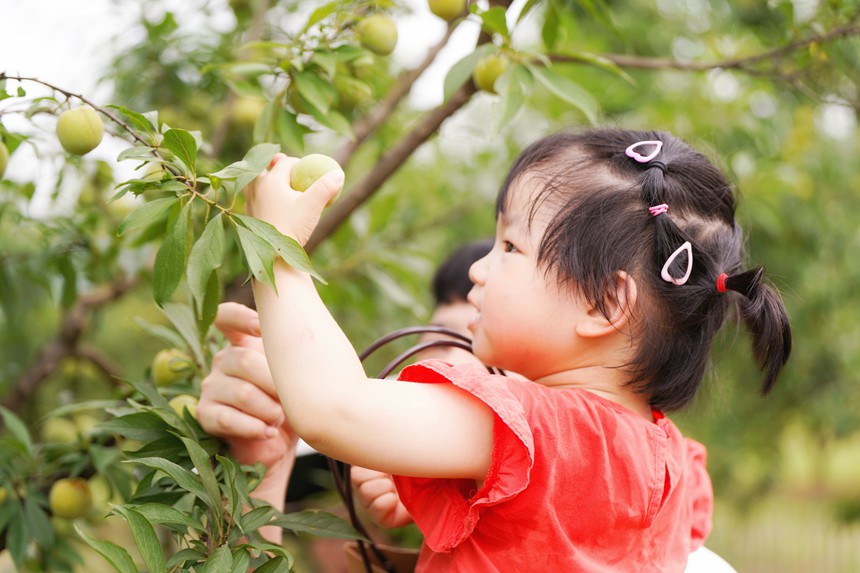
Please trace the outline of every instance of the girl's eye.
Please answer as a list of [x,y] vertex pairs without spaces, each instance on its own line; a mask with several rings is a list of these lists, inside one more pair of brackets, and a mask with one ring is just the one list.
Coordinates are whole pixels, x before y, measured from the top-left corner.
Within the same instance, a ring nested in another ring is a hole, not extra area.
[[518,251],[517,250],[517,248],[509,241],[503,241],[503,251],[509,253]]

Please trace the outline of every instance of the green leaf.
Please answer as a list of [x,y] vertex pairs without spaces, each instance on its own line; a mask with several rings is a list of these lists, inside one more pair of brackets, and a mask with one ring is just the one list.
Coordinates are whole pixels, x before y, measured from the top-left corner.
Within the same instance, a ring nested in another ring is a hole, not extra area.
[[193,135],[189,131],[173,128],[167,131],[164,135],[162,145],[173,153],[188,169],[190,173],[195,174],[195,170],[197,150],[197,144]]
[[118,230],[118,234],[121,235],[131,230],[150,225],[166,217],[167,212],[180,200],[176,197],[169,197],[167,198],[156,199],[145,204],[131,212],[120,224]]
[[315,108],[309,110],[312,117],[325,126],[340,134],[353,138],[354,136],[352,129],[352,125],[348,119],[342,114],[336,111],[332,110],[324,113]]
[[70,257],[61,257],[56,260],[57,268],[62,279],[62,284],[60,302],[64,309],[68,309],[76,302],[78,293],[77,288],[77,272]]
[[161,419],[151,412],[137,412],[112,419],[101,423],[100,428],[108,432],[122,436],[129,439],[144,442],[150,442],[163,438],[169,427]]
[[166,161],[158,157],[154,154],[155,148],[141,145],[138,145],[121,150],[117,157],[117,161],[133,160],[137,160],[149,162],[166,163]]
[[164,240],[156,255],[153,271],[153,286],[154,298],[157,305],[162,307],[175,291],[185,273],[186,264],[189,248],[188,235],[191,212],[191,202],[189,201],[182,209]]
[[198,443],[193,440],[180,436],[180,438],[185,446],[197,471],[197,473],[209,497],[210,503],[208,505],[213,508],[222,508],[222,498],[220,489],[214,472],[212,468],[210,456],[207,453]]
[[310,16],[302,31],[302,34],[306,33],[313,26],[334,13],[341,4],[341,0],[337,0],[314,9]]
[[152,336],[161,340],[170,346],[181,347],[186,344],[183,338],[171,329],[159,324],[153,324],[146,321],[139,317],[134,320],[141,329]]
[[209,330],[217,315],[217,310],[222,298],[222,287],[220,278],[217,272],[213,272],[210,276],[206,289],[200,313],[197,317],[197,330],[202,344],[208,334]]
[[196,549],[187,548],[179,551],[172,556],[168,561],[166,565],[167,568],[172,571],[178,566],[182,565],[189,561],[197,562],[202,561],[207,557],[204,553]]
[[496,47],[490,44],[483,44],[453,65],[445,77],[443,88],[443,93],[444,101],[448,101],[453,94],[460,89],[461,86],[471,79],[477,61],[486,55],[496,50]]
[[243,188],[260,174],[270,163],[272,159],[280,150],[280,145],[269,143],[262,143],[252,147],[246,154],[244,158],[240,161],[227,166],[221,170],[209,175],[224,180],[235,180],[237,191]]
[[146,116],[125,107],[116,105],[108,105],[105,107],[115,109],[128,118],[132,124],[134,126],[150,135],[154,133],[157,129],[157,125],[153,125]]
[[289,514],[276,518],[272,523],[293,531],[310,533],[320,537],[344,539],[364,539],[364,537],[355,530],[352,525],[340,518],[328,512],[308,510]]
[[209,221],[198,239],[192,247],[186,271],[187,283],[193,299],[194,299],[197,316],[200,317],[211,275],[222,265],[225,246],[225,237],[221,212],[212,217]]
[[246,260],[250,271],[256,279],[276,290],[274,278],[274,261],[276,254],[275,249],[267,242],[254,233],[242,226],[238,225],[234,225]]
[[304,155],[304,140],[305,128],[299,124],[295,115],[282,107],[278,114],[277,125],[277,129],[278,137],[282,142],[285,148],[295,155],[300,156]]
[[599,105],[592,95],[578,84],[572,80],[559,74],[554,69],[538,66],[529,66],[529,70],[536,79],[551,93],[580,110],[591,124],[596,124]]
[[541,0],[527,0],[520,13],[517,19],[517,23],[521,22],[528,14]]
[[131,508],[123,506],[112,506],[113,512],[123,516],[129,524],[141,557],[146,565],[149,573],[166,573],[163,550],[153,527],[142,514]]
[[54,530],[47,515],[40,505],[36,502],[34,498],[28,496],[23,502],[24,512],[23,516],[26,528],[34,540],[42,547],[49,547],[54,544]]
[[484,11],[479,14],[483,24],[483,28],[490,33],[497,33],[507,39],[510,37],[506,19],[506,9],[500,6],[496,6]]
[[252,136],[254,142],[265,142],[273,139],[274,125],[274,119],[277,117],[278,105],[274,100],[267,102],[262,112],[255,122]]
[[265,505],[254,509],[241,516],[239,523],[243,532],[250,533],[269,523],[277,512],[272,506]]
[[203,501],[207,503],[208,495],[196,475],[173,462],[164,459],[151,457],[137,459],[130,463],[140,464],[149,467],[160,470],[169,476],[181,487],[194,495]]
[[183,525],[198,531],[203,530],[203,524],[199,521],[194,519],[187,513],[179,510],[169,505],[158,503],[146,503],[139,505],[127,505],[127,507],[131,507],[147,519],[151,523],[156,524]]
[[232,566],[231,573],[247,573],[250,565],[251,558],[247,550],[241,548],[232,556]]
[[203,573],[224,573],[232,569],[233,563],[231,552],[229,546],[225,544],[212,552],[206,561],[203,569]]
[[182,303],[166,303],[163,308],[165,315],[182,337],[194,355],[197,364],[202,365],[207,363],[200,341],[204,333],[197,332],[197,324],[193,310],[189,305]]
[[336,90],[331,83],[323,79],[313,72],[306,71],[293,74],[292,79],[298,92],[307,102],[312,107],[324,115],[328,114],[337,98],[337,94]]
[[313,269],[307,254],[297,241],[280,233],[275,227],[268,223],[252,217],[235,214],[235,218],[274,249],[277,254],[288,264],[293,267],[309,274],[324,284],[326,283],[319,274]]
[[523,107],[523,103],[533,88],[533,78],[526,67],[519,65],[512,65],[499,79],[497,85],[498,91],[502,96],[503,105],[501,114],[497,123],[499,130],[510,124],[513,119]]
[[119,546],[107,541],[96,540],[90,537],[77,525],[74,526],[79,536],[98,553],[108,561],[115,571],[122,573],[139,573],[131,557],[126,550]]
[[23,570],[23,562],[28,553],[28,547],[32,540],[32,538],[26,528],[24,520],[18,519],[11,522],[6,532],[6,549],[11,553],[14,562],[18,571]]
[[291,569],[291,564],[284,556],[278,556],[266,562],[254,570],[254,573],[289,573]]
[[12,435],[16,441],[20,444],[28,455],[32,455],[33,448],[31,436],[26,426],[20,418],[10,410],[0,405],[0,415],[2,415],[3,421],[6,428]]

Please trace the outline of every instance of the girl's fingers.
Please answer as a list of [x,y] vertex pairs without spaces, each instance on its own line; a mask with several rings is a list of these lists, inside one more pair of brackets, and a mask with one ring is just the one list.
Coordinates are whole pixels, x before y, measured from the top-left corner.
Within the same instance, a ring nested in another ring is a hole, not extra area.
[[313,204],[313,210],[321,212],[331,199],[341,192],[345,178],[345,173],[341,170],[336,170],[325,174],[312,184],[305,193],[303,200]]

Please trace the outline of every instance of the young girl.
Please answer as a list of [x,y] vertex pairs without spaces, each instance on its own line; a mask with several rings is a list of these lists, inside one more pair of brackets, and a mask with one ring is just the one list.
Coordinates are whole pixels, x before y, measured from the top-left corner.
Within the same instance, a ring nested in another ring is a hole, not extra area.
[[[701,445],[685,439],[663,413],[687,405],[701,382],[713,339],[734,303],[752,332],[755,353],[763,369],[762,392],[769,392],[791,349],[786,313],[776,293],[761,281],[762,269],[743,270],[742,234],[734,219],[735,202],[730,184],[706,159],[669,134],[614,130],[548,136],[529,147],[518,159],[503,186],[497,202],[497,231],[492,251],[471,267],[474,351],[484,363],[522,374],[527,380],[490,375],[480,366],[455,366],[432,360],[404,369],[400,382],[368,379],[351,345],[322,303],[309,276],[278,262],[275,271],[278,294],[261,283],[253,285],[268,364],[291,427],[317,450],[356,465],[394,474],[401,501],[426,536],[418,571],[683,571],[688,554],[701,545],[710,528],[712,496]],[[295,160],[280,156],[247,192],[249,211],[304,244],[326,203],[342,186],[343,173],[328,174],[303,194],[289,189],[289,171]]]

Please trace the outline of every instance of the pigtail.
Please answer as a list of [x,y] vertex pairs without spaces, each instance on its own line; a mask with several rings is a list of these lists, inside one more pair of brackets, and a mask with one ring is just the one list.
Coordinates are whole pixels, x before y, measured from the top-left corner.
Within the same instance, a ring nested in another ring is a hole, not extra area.
[[761,389],[762,395],[768,394],[773,387],[779,373],[789,358],[792,343],[791,332],[787,314],[781,299],[775,290],[761,280],[764,271],[762,266],[725,278],[725,288],[744,295],[739,304],[741,316],[753,337],[753,347],[754,355],[764,374]]

